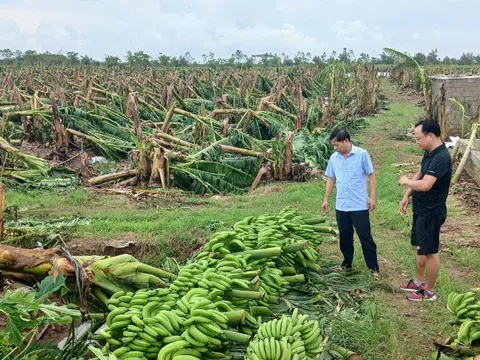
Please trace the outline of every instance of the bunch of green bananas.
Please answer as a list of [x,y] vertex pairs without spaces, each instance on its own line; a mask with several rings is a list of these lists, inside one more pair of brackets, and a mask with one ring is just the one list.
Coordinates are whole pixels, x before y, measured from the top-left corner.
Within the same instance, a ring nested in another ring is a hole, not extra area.
[[221,350],[222,346],[223,332],[227,327],[228,317],[218,310],[215,304],[210,300],[208,290],[200,288],[190,290],[190,291],[178,301],[178,312],[186,319],[183,325],[181,334],[176,338],[187,341],[190,347],[202,353],[209,351]]
[[310,320],[307,315],[299,314],[298,309],[294,309],[291,317],[283,314],[281,318],[261,324],[255,337],[249,344],[246,355],[246,360],[287,360],[294,359],[298,360],[307,359],[316,359],[323,349],[323,339],[318,321]]
[[[141,358],[151,359],[162,358],[168,359],[172,356],[183,356],[179,359],[186,359],[185,355],[205,358],[204,353],[208,353],[216,359],[225,359],[222,342],[226,341],[224,334],[230,318],[218,310],[216,303],[212,302],[211,297],[218,298],[204,288],[195,288],[190,290],[180,299],[176,293],[167,293],[168,289],[154,290],[141,290],[134,294],[116,293],[110,300],[119,305],[107,315],[107,328],[100,330],[100,334],[104,339],[106,343],[103,349],[104,353],[111,352],[120,359]],[[178,344],[183,344],[182,348],[188,345],[189,352],[176,352]],[[224,306],[232,310],[224,300],[218,300]]]
[[447,309],[458,318],[462,322],[470,320],[480,320],[480,301],[477,300],[476,293],[471,291],[464,293],[460,293],[452,292],[448,295],[447,300]]
[[461,325],[458,332],[457,337],[454,341],[456,343],[463,346],[480,345],[480,321],[466,320]]
[[[321,233],[336,233],[333,228],[313,225],[326,221],[322,218],[306,220],[298,214],[298,210],[290,207],[286,207],[277,215],[263,215],[256,217],[250,216],[234,224],[233,231],[221,231],[214,234],[206,245],[203,251],[196,256],[197,259],[206,259],[211,253],[226,254],[245,251],[252,249],[260,249],[276,247],[283,247],[296,242],[303,241],[307,241],[317,246],[322,243]],[[284,266],[293,265],[293,261],[292,256],[284,256]],[[317,258],[315,251],[308,251],[310,260],[315,261]]]
[[112,295],[108,302],[111,310],[106,319],[106,328],[100,330],[99,334],[104,338],[106,343],[102,350],[105,354],[111,352],[120,359],[140,358],[155,359],[165,339],[177,332],[184,320],[171,310],[175,305],[179,296],[167,288],[152,290],[140,289],[135,293],[120,291]]

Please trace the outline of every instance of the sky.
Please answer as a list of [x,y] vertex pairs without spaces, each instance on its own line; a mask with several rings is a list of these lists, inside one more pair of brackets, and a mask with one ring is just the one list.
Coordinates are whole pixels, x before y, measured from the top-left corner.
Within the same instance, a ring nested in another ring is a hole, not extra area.
[[387,46],[413,54],[420,52],[426,53],[436,48],[440,57],[449,56],[460,57],[463,52],[480,53],[480,22],[478,18],[480,11],[480,2],[473,0],[424,0],[418,1],[334,0],[142,0],[0,0],[0,49],[48,51],[53,53],[73,51],[101,60],[107,55],[125,57],[127,51],[143,51],[155,58],[161,53],[177,57],[188,51],[196,59],[201,59],[201,55],[212,51],[216,57],[228,57],[238,49],[248,55],[260,54],[268,52],[293,56],[299,51],[316,55],[339,53],[345,47],[353,50],[356,56],[363,52],[375,57]]

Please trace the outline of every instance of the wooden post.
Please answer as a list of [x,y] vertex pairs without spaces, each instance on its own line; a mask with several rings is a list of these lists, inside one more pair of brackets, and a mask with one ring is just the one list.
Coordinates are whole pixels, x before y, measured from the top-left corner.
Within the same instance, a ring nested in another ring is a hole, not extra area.
[[5,185],[0,183],[0,243],[3,239],[4,221],[4,211],[6,204],[6,187]]
[[445,106],[446,98],[446,92],[444,84],[442,84],[440,91],[441,91],[440,110],[440,119],[441,135],[441,139],[444,141],[447,137],[447,121],[446,108],[445,110],[446,104]]
[[479,126],[480,125],[476,123],[472,125],[471,131],[471,135],[465,151],[452,179],[452,184],[456,184],[460,178],[460,176],[467,161],[475,140],[476,138],[476,134]]
[[426,95],[425,96],[425,108],[424,106],[425,112],[425,118],[429,120],[433,119],[432,118],[432,101],[433,103],[432,96],[432,89],[428,90]]

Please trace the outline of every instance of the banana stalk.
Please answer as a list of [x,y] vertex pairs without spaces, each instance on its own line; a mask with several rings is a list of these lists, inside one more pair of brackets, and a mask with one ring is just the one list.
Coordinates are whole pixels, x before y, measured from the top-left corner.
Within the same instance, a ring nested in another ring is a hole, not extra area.
[[246,311],[244,310],[237,310],[233,311],[226,312],[222,313],[226,316],[227,316],[229,324],[237,324],[242,323],[245,321],[246,317]]
[[256,317],[260,316],[265,317],[275,317],[275,315],[268,307],[260,306],[251,306],[250,308],[250,312],[252,316]]
[[259,249],[244,251],[245,252],[236,253],[236,255],[243,255],[248,256],[249,261],[250,260],[257,259],[261,259],[281,256],[281,255],[283,251],[281,247],[273,247],[271,248]]
[[240,344],[247,344],[250,340],[251,336],[241,333],[231,331],[227,330],[224,330],[223,335],[224,333],[225,338],[229,341]]
[[282,249],[284,253],[288,253],[300,251],[305,249],[309,247],[310,243],[307,241],[302,241],[297,243],[296,243],[286,246]]
[[246,299],[257,300],[262,300],[264,297],[264,293],[260,292],[252,291],[234,290],[231,290],[227,292],[226,291],[226,296],[228,296],[232,298]]

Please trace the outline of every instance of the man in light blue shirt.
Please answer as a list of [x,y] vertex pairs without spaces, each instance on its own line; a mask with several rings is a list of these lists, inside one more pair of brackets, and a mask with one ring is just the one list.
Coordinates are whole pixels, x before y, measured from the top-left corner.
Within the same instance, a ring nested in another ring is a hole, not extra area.
[[[328,201],[335,184],[337,189],[336,200],[336,216],[340,237],[340,246],[344,259],[339,269],[348,269],[352,267],[354,252],[354,246],[353,235],[355,230],[361,242],[364,257],[368,268],[375,273],[379,272],[377,253],[377,248],[372,236],[369,215],[376,207],[376,181],[373,166],[369,155],[367,151],[352,144],[347,130],[339,129],[332,132],[330,139],[336,152],[330,157],[326,171],[327,180],[325,199],[321,208],[328,213]],[[368,184],[370,184],[370,198],[368,194]]]

